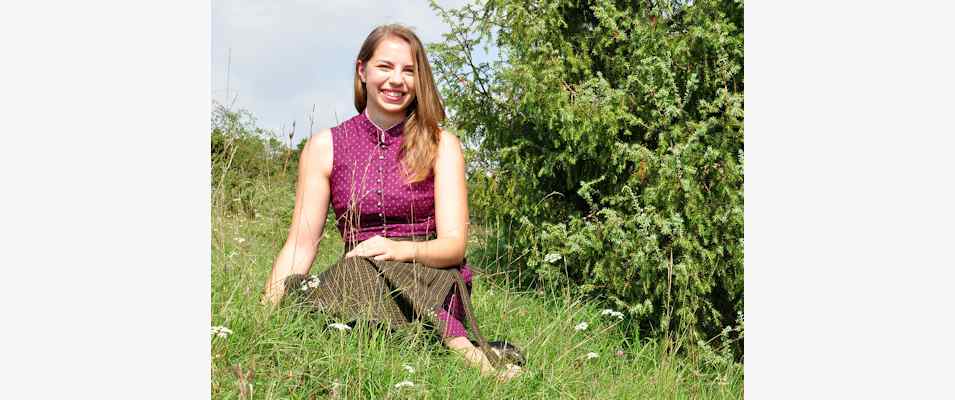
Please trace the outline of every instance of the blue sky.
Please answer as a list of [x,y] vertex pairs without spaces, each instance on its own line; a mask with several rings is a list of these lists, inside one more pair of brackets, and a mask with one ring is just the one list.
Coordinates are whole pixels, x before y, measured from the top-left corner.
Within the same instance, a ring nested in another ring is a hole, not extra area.
[[[293,120],[297,122],[293,144],[308,136],[309,118],[314,104],[315,130],[336,124],[336,111],[339,121],[355,114],[352,97],[352,63],[364,38],[377,25],[396,22],[411,26],[425,44],[442,40],[440,35],[450,29],[433,11],[426,0],[404,0],[371,2],[335,0],[268,2],[246,0],[212,1],[211,89],[214,100],[225,103],[227,93],[235,108],[246,108],[256,116],[258,126],[278,132],[284,125],[287,133]],[[467,0],[438,0],[439,4],[446,8],[464,5]]]

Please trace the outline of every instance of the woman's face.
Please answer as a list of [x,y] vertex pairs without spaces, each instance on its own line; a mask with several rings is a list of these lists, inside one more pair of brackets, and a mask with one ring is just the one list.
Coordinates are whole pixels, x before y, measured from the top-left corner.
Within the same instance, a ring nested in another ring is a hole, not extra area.
[[358,62],[358,72],[365,85],[367,96],[367,107],[378,112],[383,112],[389,114],[402,113],[413,100],[415,95],[414,64],[410,45],[400,38],[388,37],[381,41],[367,63]]

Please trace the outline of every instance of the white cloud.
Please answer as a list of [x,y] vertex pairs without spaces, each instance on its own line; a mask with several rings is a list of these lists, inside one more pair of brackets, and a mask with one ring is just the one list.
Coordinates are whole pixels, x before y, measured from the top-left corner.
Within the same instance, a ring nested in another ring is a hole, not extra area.
[[[263,2],[247,0],[228,1],[214,1],[212,7],[212,90],[214,99],[225,103],[227,89],[230,99],[235,97],[235,107],[248,109],[257,117],[259,126],[277,131],[284,125],[287,129],[296,121],[295,143],[308,136],[308,116],[315,105],[315,130],[336,125],[336,118],[343,120],[355,114],[352,98],[352,65],[362,41],[376,25],[396,22],[411,26],[424,43],[439,41],[448,28],[424,0],[412,0],[371,2],[335,0],[322,1]],[[444,7],[457,7],[464,4],[466,0],[438,1]]]

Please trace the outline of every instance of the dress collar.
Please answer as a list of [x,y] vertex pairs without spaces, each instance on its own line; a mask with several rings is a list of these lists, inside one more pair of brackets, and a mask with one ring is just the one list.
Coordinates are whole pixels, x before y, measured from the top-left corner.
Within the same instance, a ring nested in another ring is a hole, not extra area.
[[383,136],[386,145],[393,143],[399,139],[402,135],[407,117],[394,125],[386,129],[378,126],[368,117],[366,108],[360,115],[360,121],[363,127],[369,134],[369,136],[373,142],[377,144],[380,136]]

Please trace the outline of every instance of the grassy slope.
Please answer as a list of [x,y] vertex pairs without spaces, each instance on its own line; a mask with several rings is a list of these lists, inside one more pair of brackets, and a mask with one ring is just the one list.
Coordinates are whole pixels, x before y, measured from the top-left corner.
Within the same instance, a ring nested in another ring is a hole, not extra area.
[[[505,385],[483,377],[440,346],[434,336],[418,326],[387,335],[377,330],[359,327],[347,334],[325,328],[332,321],[295,309],[280,309],[269,313],[257,303],[272,262],[285,238],[288,221],[283,216],[260,213],[253,219],[224,216],[219,207],[213,207],[212,292],[212,325],[229,327],[234,333],[225,338],[212,336],[212,396],[217,399],[246,398],[266,399],[349,398],[523,399],[662,398],[742,398],[742,367],[737,364],[706,363],[704,357],[668,355],[658,342],[641,343],[615,319],[601,315],[598,308],[564,293],[520,292],[510,289],[505,277],[495,276],[493,280],[479,275],[475,278],[473,300],[483,333],[489,340],[507,338],[521,345],[528,357],[527,374]],[[319,272],[341,255],[341,238],[330,224],[312,273]],[[415,387],[395,388],[395,383],[411,380]],[[575,331],[575,326],[582,321],[590,325],[585,331]],[[247,394],[239,391],[243,381],[251,382]],[[597,352],[598,358],[586,359],[587,352]],[[480,260],[470,259],[472,265],[482,266]],[[413,366],[415,373],[406,371],[403,365]],[[471,250],[482,243],[472,243]]]

